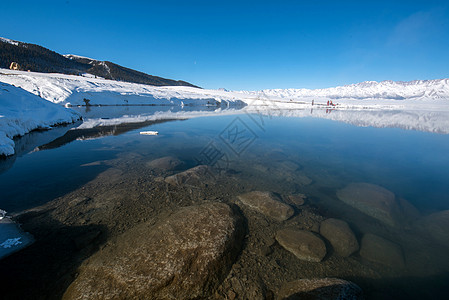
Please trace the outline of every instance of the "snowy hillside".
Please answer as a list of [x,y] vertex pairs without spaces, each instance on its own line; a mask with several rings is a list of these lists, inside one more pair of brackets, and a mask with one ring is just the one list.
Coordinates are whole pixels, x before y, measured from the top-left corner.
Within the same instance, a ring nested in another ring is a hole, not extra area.
[[78,114],[71,110],[47,101],[28,92],[20,88],[4,83],[0,83],[0,155],[9,155],[14,154],[14,141],[11,139],[16,136],[21,136],[33,130],[41,128],[44,129],[57,124],[67,123],[71,123],[81,118]]
[[22,70],[46,73],[56,73],[73,75],[86,74],[90,74],[94,77],[100,77],[112,80],[116,80],[158,86],[183,86],[198,87],[186,81],[169,79],[157,76],[151,75],[119,65],[109,61],[101,61],[76,55],[62,55],[54,51],[38,45],[16,41],[0,37],[0,68],[7,68],[15,61],[17,70]]
[[302,99],[306,98],[331,99],[337,100],[342,99],[367,100],[381,99],[388,100],[428,100],[449,99],[449,79],[438,79],[436,80],[421,80],[406,82],[383,81],[379,82],[371,81],[325,89],[274,89],[259,91],[241,92],[250,95],[259,95],[262,93],[269,97],[274,97],[282,99]]
[[0,82],[3,82],[20,87],[27,91],[52,102],[68,106],[71,105],[85,105],[84,99],[90,100],[88,104],[95,105],[193,105],[211,105],[227,107],[230,106],[239,106],[246,105],[235,97],[242,96],[231,92],[205,90],[197,88],[181,86],[163,87],[159,87],[141,84],[108,80],[99,78],[91,78],[79,76],[16,71],[0,69]]

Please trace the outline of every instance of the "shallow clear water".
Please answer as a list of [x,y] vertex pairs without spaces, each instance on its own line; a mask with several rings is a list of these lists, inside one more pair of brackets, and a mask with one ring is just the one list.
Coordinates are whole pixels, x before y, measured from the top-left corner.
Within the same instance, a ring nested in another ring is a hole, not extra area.
[[[151,159],[166,155],[173,155],[191,162],[205,159],[202,153],[211,141],[229,161],[223,166],[238,162],[251,165],[253,160],[269,165],[274,162],[269,153],[279,151],[285,159],[298,163],[307,171],[317,185],[339,187],[351,182],[367,182],[380,185],[409,201],[423,212],[449,209],[449,135],[392,128],[359,127],[340,122],[310,117],[302,118],[265,116],[262,121],[257,115],[240,115],[205,117],[186,120],[169,121],[132,130],[116,136],[109,136],[88,140],[75,140],[55,149],[34,152],[17,159],[11,169],[0,174],[0,186],[3,195],[0,206],[8,210],[24,209],[45,201],[36,201],[22,195],[24,191],[32,192],[34,187],[45,193],[45,185],[51,186],[50,190],[60,187],[61,191],[70,190],[71,186],[81,184],[100,170],[80,166],[95,161],[112,159],[121,153],[136,152]],[[83,113],[88,117],[114,118],[141,110],[158,111],[156,107],[96,108]],[[161,133],[156,137],[141,136],[139,131],[156,130]],[[226,140],[227,130],[233,134],[241,136],[241,141]],[[320,179],[320,171],[327,175]]]
[[[420,220],[433,213],[449,209],[449,135],[394,128],[359,127],[345,123],[311,116],[301,118],[240,113],[235,115],[224,115],[163,122],[119,131],[93,134],[94,138],[76,136],[40,149],[48,149],[17,157],[0,175],[0,208],[12,212],[18,212],[46,203],[80,188],[110,167],[102,162],[114,160],[144,163],[163,156],[174,156],[185,162],[185,168],[200,164],[208,164],[218,169],[225,176],[232,176],[243,190],[268,190],[284,195],[299,193],[306,194],[308,204],[315,208],[325,217],[341,218],[349,223],[359,239],[366,233],[373,233],[397,242],[403,250],[407,267],[399,276],[395,271],[382,273],[383,265],[371,267],[388,283],[388,277],[413,278],[423,276],[425,284],[435,276],[447,276],[449,256],[445,254],[448,241],[427,239],[426,233],[418,230]],[[407,220],[404,226],[393,228],[341,202],[336,193],[351,184],[362,182],[380,186],[394,193],[396,200],[403,199],[418,209],[418,214]],[[136,113],[143,108],[133,107],[125,111],[115,108],[97,108],[85,113],[86,117],[114,118],[123,115]],[[372,287],[369,278],[360,279],[360,271],[356,270],[352,273],[348,272],[347,276],[368,289],[368,294],[381,295],[377,287]],[[159,136],[145,136],[138,133],[144,130],[155,130],[159,132]],[[431,290],[433,295],[447,287],[437,284]],[[413,251],[409,249],[421,243],[427,243],[426,247]],[[389,295],[398,295],[390,291]],[[156,110],[152,107],[143,109]],[[380,286],[389,285],[383,282]]]

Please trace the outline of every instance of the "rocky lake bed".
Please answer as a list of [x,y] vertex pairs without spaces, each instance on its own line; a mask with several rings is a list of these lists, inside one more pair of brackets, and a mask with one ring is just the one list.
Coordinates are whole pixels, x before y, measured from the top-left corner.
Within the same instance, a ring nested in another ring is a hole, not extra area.
[[8,299],[295,299],[410,299],[437,295],[449,269],[447,257],[447,234],[448,214],[444,212],[422,216],[412,204],[384,188],[371,183],[357,182],[331,188],[332,179],[320,184],[315,174],[280,150],[267,154],[271,161],[263,163],[265,157],[255,154],[244,162],[232,164],[224,171],[205,165],[198,165],[174,156],[148,157],[137,152],[125,153],[114,159],[93,162],[84,168],[103,167],[103,171],[84,185],[39,207],[24,211],[13,218],[37,239],[34,244],[0,261],[1,283],[9,287],[3,295]]

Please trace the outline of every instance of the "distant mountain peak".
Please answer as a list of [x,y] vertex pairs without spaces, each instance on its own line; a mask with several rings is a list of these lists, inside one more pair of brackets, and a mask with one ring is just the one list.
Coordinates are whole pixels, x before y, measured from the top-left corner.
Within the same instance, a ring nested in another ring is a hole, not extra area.
[[266,96],[271,97],[291,99],[311,98],[322,99],[354,99],[358,100],[369,99],[385,99],[392,100],[415,99],[449,99],[449,78],[443,79],[420,80],[404,81],[399,81],[385,80],[380,82],[374,81],[367,81],[346,85],[328,88],[316,89],[268,89],[260,91],[242,91],[247,94],[258,95],[262,92]]

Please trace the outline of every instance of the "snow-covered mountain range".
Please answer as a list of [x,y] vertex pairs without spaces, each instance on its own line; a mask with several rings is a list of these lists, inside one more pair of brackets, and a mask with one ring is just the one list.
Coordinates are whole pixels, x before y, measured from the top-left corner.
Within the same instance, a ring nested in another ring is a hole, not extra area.
[[423,99],[449,99],[449,79],[437,79],[435,80],[418,80],[406,82],[398,81],[381,81],[383,82],[369,81],[355,84],[323,89],[273,89],[258,91],[242,91],[242,93],[250,95],[259,95],[262,93],[269,97],[274,97],[282,99],[326,98],[334,100],[345,99],[355,99],[359,100],[374,99],[402,100]]

